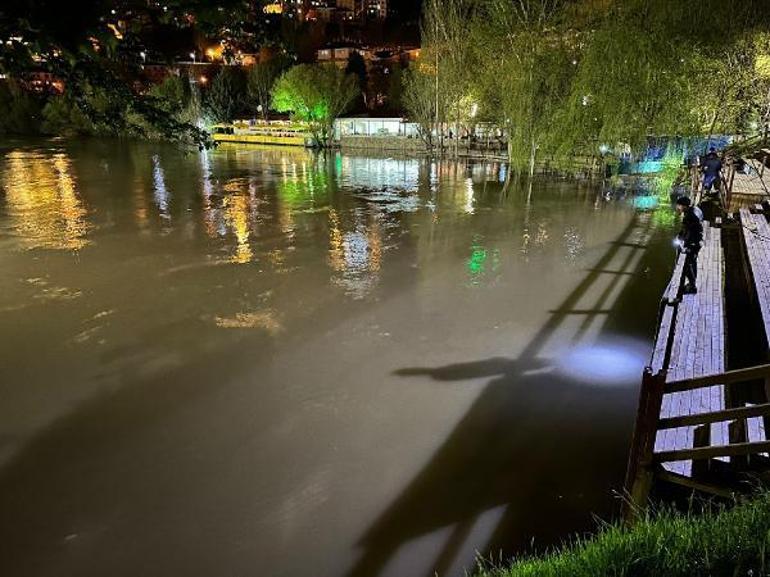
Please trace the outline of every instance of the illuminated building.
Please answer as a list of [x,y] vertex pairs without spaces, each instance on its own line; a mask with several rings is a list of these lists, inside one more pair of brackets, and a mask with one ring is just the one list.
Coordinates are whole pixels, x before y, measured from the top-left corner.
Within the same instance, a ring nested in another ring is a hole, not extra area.
[[366,19],[383,19],[387,18],[388,12],[388,4],[387,0],[365,0],[364,5]]
[[263,9],[265,14],[269,14],[278,15],[283,14],[284,10],[283,3],[279,2],[275,2],[266,5]]
[[345,15],[351,15],[357,18],[372,19],[385,19],[388,15],[388,0],[337,0],[336,5],[337,10],[342,18],[345,19]]

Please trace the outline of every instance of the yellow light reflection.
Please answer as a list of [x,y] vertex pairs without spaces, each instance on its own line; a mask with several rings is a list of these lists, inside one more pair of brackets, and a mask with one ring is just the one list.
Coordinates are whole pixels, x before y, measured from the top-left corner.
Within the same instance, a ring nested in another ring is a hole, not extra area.
[[369,247],[369,270],[374,273],[381,271],[383,249],[382,242],[382,233],[379,222],[376,218],[371,225],[367,234],[367,238]]
[[346,232],[337,210],[329,209],[329,265],[334,272],[333,282],[344,288],[347,294],[357,299],[366,297],[378,284],[384,251],[381,225],[377,215],[372,215],[368,225],[361,219],[357,218],[350,231]]
[[145,185],[141,177],[137,176],[134,182],[134,193],[132,198],[134,207],[133,206],[135,220],[137,228],[143,233],[147,232],[149,228],[149,219],[150,213],[147,201],[147,192],[145,188]]
[[24,243],[30,248],[42,248],[64,250],[79,250],[88,244],[87,235],[90,227],[86,219],[87,213],[77,192],[77,184],[72,172],[71,160],[63,153],[48,155],[19,151],[15,151],[6,155],[3,183],[9,216]]
[[340,226],[340,222],[337,213],[334,209],[330,209],[329,213],[330,227],[330,238],[329,259],[332,269],[337,272],[343,272],[346,266],[345,262],[344,239]]
[[237,245],[235,254],[231,257],[231,261],[238,264],[246,264],[252,261],[254,256],[250,244],[250,235],[251,231],[250,216],[250,198],[240,195],[233,195],[225,198],[225,216],[236,237]]

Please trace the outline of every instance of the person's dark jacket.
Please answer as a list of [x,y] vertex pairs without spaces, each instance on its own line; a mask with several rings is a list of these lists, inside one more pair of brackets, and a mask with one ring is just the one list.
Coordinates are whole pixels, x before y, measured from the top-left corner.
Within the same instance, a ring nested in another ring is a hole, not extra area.
[[705,175],[710,176],[716,176],[721,172],[722,168],[722,164],[721,160],[717,154],[712,152],[705,156],[701,164],[701,169]]
[[682,222],[682,226],[680,231],[678,237],[682,242],[685,248],[698,248],[703,239],[703,226],[693,207],[688,207],[684,212]]

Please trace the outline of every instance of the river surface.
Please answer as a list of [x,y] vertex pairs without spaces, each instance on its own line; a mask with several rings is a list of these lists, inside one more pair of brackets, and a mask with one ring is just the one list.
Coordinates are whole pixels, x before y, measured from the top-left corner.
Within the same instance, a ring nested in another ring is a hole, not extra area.
[[302,150],[221,148],[207,153],[185,153],[171,146],[93,141],[5,141],[0,145],[0,574],[10,577],[172,577],[401,577],[460,576],[480,554],[498,558],[551,546],[573,532],[595,528],[594,515],[610,519],[618,508],[613,493],[622,483],[642,367],[649,353],[658,300],[672,262],[668,231],[658,213],[640,212],[631,198],[606,195],[590,185],[552,181],[505,185],[506,166],[341,155],[316,157]]

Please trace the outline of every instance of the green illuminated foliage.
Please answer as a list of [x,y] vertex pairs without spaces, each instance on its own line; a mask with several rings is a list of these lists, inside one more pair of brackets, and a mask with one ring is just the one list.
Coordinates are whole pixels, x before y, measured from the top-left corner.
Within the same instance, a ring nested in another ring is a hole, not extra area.
[[360,92],[356,77],[332,65],[299,65],[290,69],[279,78],[272,91],[273,108],[279,112],[290,113],[294,119],[308,124],[317,145],[323,147],[330,145],[333,135],[334,120],[347,111]]

